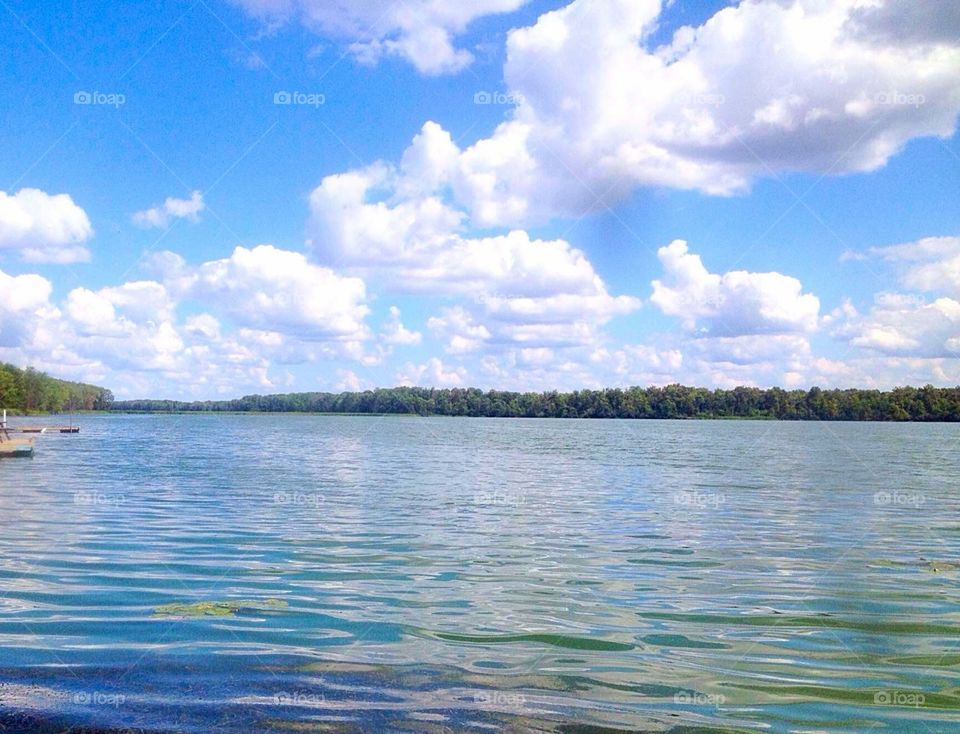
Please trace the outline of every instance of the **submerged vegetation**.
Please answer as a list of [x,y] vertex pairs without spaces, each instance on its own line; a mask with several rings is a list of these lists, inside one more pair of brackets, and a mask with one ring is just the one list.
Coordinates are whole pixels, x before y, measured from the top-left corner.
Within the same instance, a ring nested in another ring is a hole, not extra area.
[[589,390],[570,392],[521,393],[472,389],[442,389],[403,387],[351,393],[302,393],[279,395],[254,395],[232,400],[187,402],[160,400],[133,400],[113,402],[113,410],[152,412],[288,412],[356,414],[404,414],[454,416],[588,418],[762,418],[788,420],[935,421],[960,421],[960,388],[903,387],[888,391],[852,389],[840,390],[792,390],[740,387],[727,391],[672,385],[665,387]]
[[288,607],[288,603],[283,600],[270,598],[264,601],[248,600],[233,600],[190,603],[177,603],[162,605],[154,609],[154,616],[169,617],[222,617],[233,616],[238,613],[274,611]]
[[93,385],[56,379],[32,368],[21,369],[10,364],[0,363],[0,408],[16,411],[31,412],[61,412],[75,410],[108,410],[113,400],[112,391]]

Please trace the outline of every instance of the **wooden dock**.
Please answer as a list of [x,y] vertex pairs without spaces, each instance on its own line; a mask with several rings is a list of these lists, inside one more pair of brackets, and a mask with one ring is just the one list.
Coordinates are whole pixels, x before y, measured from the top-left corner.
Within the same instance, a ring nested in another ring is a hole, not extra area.
[[32,457],[34,452],[33,439],[17,439],[11,438],[6,422],[6,412],[4,409],[2,423],[0,423],[0,458]]
[[0,420],[0,458],[25,457],[32,457],[34,453],[34,439],[12,438],[10,433],[29,434],[46,434],[50,433],[73,434],[79,433],[79,426],[73,425],[62,425],[50,424],[9,426],[7,422],[7,410],[3,408]]
[[6,426],[7,431],[14,433],[33,434],[57,433],[68,434],[75,434],[80,432],[79,426],[45,425],[40,426]]
[[0,458],[17,458],[32,457],[34,452],[34,448],[32,440],[28,439],[12,439],[3,437],[0,441]]

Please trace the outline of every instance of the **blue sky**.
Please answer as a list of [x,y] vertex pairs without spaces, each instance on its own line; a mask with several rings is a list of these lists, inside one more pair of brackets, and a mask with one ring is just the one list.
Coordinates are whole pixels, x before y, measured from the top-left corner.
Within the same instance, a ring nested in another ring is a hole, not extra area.
[[0,359],[106,385],[122,396],[213,397],[253,392],[354,389],[401,384],[539,389],[645,384],[877,386],[960,383],[960,142],[955,131],[960,104],[960,13],[941,3],[870,0],[722,3],[617,0],[349,3],[326,0],[206,0],[149,5],[90,2],[61,5],[10,0],[0,8],[4,123],[0,128],[0,280],[8,295],[0,309]]

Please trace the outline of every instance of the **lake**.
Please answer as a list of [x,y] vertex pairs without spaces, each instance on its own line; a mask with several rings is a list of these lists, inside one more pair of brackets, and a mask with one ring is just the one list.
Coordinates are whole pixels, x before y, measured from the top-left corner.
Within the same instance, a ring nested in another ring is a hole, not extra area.
[[266,415],[117,416],[82,415],[80,435],[39,435],[35,458],[0,461],[0,731],[285,732],[776,732],[957,732],[960,713],[960,425],[542,420]]

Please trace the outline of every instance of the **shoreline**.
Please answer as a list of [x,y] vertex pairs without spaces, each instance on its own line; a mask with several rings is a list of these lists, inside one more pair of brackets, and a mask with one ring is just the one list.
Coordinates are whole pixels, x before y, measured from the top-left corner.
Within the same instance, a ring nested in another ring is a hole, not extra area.
[[95,411],[78,411],[70,413],[19,413],[9,412],[9,418],[58,418],[66,415],[77,416],[105,416],[109,415],[128,416],[281,416],[385,418],[450,418],[515,420],[602,421],[643,422],[648,421],[687,422],[750,422],[814,423],[925,424],[947,425],[960,423],[960,417],[947,419],[874,419],[805,417],[785,418],[774,416],[675,416],[671,417],[643,416],[638,417],[618,416],[544,416],[519,415],[515,416],[491,415],[456,415],[433,413],[399,412],[375,412],[302,411],[288,410],[277,411],[233,410],[130,410],[119,409]]

